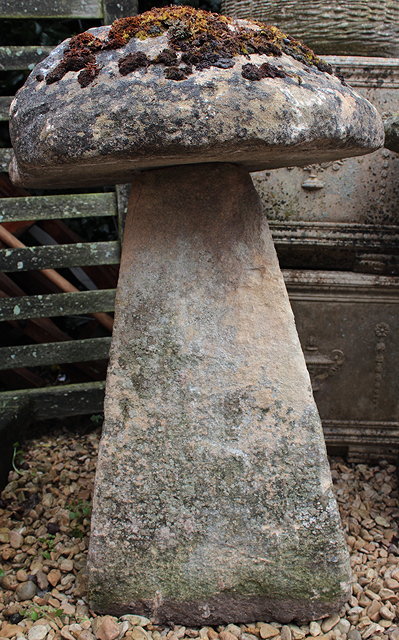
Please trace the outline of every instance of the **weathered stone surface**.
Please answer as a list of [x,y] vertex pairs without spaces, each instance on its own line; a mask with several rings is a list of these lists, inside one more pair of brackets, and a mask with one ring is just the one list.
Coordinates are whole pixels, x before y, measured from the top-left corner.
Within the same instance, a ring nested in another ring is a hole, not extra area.
[[118,614],[130,612],[155,618],[196,625],[235,621],[311,619],[334,612],[348,595],[349,565],[332,490],[322,431],[294,321],[271,238],[248,172],[232,165],[196,165],[145,172],[134,181],[124,241],[111,360],[108,374],[103,437],[99,456],[89,555],[89,584],[91,604],[96,611]]
[[[92,83],[82,88],[78,80],[79,71],[68,71],[61,80],[48,85],[45,78],[62,60],[68,41],[61,44],[35,68],[11,105],[11,135],[16,156],[11,165],[12,180],[27,186],[77,186],[130,181],[136,169],[203,162],[234,162],[255,170],[305,164],[364,154],[383,144],[383,126],[375,108],[336,77],[283,53],[279,58],[264,54],[236,55],[230,68],[211,67],[200,71],[195,69],[191,75],[179,81],[165,77],[162,64],[150,64],[122,76],[117,63],[130,53],[143,52],[151,61],[168,45],[167,34],[142,40],[134,37],[123,48],[100,51],[96,54],[96,63],[100,71]],[[266,77],[256,81],[242,77],[243,67],[249,64],[269,63],[278,68],[285,77]],[[100,39],[106,40],[109,26],[89,30]],[[259,29],[253,22],[232,22],[232,29],[245,25],[250,29]]]
[[385,142],[384,146],[394,152],[399,153],[399,113],[397,113],[392,116],[384,121],[385,133]]

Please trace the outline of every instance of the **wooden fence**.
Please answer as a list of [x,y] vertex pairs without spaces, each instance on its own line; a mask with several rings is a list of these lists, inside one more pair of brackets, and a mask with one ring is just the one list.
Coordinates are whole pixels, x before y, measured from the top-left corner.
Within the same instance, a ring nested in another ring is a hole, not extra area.
[[[4,391],[0,393],[0,432],[17,423],[22,411],[28,416],[29,421],[102,411],[104,380]],[[3,234],[8,234],[2,224],[24,221],[64,220],[91,217],[118,216],[122,211],[121,199],[116,191],[107,193],[74,194],[0,198],[0,224]],[[18,272],[118,264],[120,250],[118,241],[36,246],[4,246],[0,251],[0,271],[11,274]],[[113,312],[115,289],[94,290],[53,293],[46,295],[27,295],[12,297],[2,297],[0,305],[0,322],[20,322],[34,319]],[[100,19],[105,25],[120,17],[137,13],[137,0],[34,0],[0,0],[0,18],[18,20],[30,18],[73,19],[86,19],[85,27],[89,29],[91,19],[96,26]],[[1,347],[0,352],[0,371],[78,362],[89,362],[107,358],[111,337],[106,337]],[[0,51],[0,71],[30,71],[54,47],[36,46],[1,46]],[[12,96],[1,96],[0,101],[0,121],[7,121]],[[10,148],[0,148],[0,172],[7,172],[11,152]]]

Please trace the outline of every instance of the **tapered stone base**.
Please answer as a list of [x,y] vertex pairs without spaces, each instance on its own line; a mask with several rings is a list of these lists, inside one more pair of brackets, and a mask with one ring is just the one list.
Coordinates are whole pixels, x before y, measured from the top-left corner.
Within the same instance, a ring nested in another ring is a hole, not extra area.
[[274,619],[284,621],[316,618],[336,610],[348,596],[349,564],[331,484],[322,431],[292,313],[268,227],[248,172],[232,164],[175,167],[145,172],[134,181],[126,226],[116,307],[116,318],[107,383],[104,430],[98,461],[89,558],[89,584],[91,604],[96,611],[118,614],[133,612],[168,621],[192,625]]

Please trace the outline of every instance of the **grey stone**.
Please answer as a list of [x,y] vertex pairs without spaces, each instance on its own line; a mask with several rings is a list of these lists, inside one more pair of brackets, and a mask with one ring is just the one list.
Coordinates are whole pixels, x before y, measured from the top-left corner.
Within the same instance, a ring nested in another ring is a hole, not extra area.
[[145,172],[134,181],[125,234],[105,406],[105,422],[98,463],[89,556],[89,587],[93,609],[118,615],[130,611],[163,621],[171,620],[189,625],[276,619],[318,618],[338,608],[350,593],[348,556],[334,499],[321,426],[277,258],[257,194],[246,171],[232,165],[196,165]]
[[[179,82],[166,78],[161,65],[151,65],[121,76],[117,62],[127,54],[140,51],[153,60],[168,44],[166,34],[141,40],[133,38],[121,49],[101,51],[96,55],[100,73],[89,86],[82,88],[78,81],[78,72],[70,71],[60,80],[51,84],[37,80],[52,71],[62,59],[68,40],[61,44],[43,61],[36,66],[11,105],[10,131],[16,156],[10,170],[13,181],[32,187],[94,185],[128,182],[136,169],[205,162],[235,162],[254,170],[321,162],[367,153],[383,145],[383,128],[381,120],[374,107],[337,77],[308,66],[285,53],[277,58],[267,55],[235,56],[232,68],[210,68],[198,71]],[[256,65],[267,63],[278,66],[287,76],[253,81],[242,77],[242,68],[249,62]],[[106,39],[109,26],[88,30],[101,39]],[[253,22],[232,21],[232,29],[245,25],[248,29],[259,30]]]
[[399,113],[395,113],[395,114],[385,120],[384,119],[385,137],[385,141],[384,146],[394,152],[399,153]]
[[23,601],[32,599],[36,594],[37,590],[36,585],[32,581],[28,581],[20,584],[16,587],[16,596],[19,601]]

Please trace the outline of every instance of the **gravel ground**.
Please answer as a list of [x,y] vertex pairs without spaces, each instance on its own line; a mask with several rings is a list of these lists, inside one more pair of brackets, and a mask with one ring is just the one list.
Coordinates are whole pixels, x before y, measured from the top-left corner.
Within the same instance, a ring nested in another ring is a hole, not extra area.
[[350,465],[339,459],[331,459],[332,475],[351,554],[353,573],[353,596],[340,614],[302,626],[256,621],[246,625],[230,625],[197,629],[180,626],[170,627],[156,626],[142,616],[126,615],[118,619],[110,616],[96,616],[86,605],[86,579],[85,568],[90,518],[90,505],[99,435],[98,431],[86,435],[54,434],[26,443],[21,451],[15,451],[15,470],[10,473],[9,482],[0,499],[0,553],[1,559],[0,638],[16,638],[32,640],[52,640],[60,638],[67,640],[172,640],[195,638],[207,640],[301,640],[305,638],[348,640],[399,640],[399,595],[398,486],[395,466],[385,461],[374,467],[363,464]]

